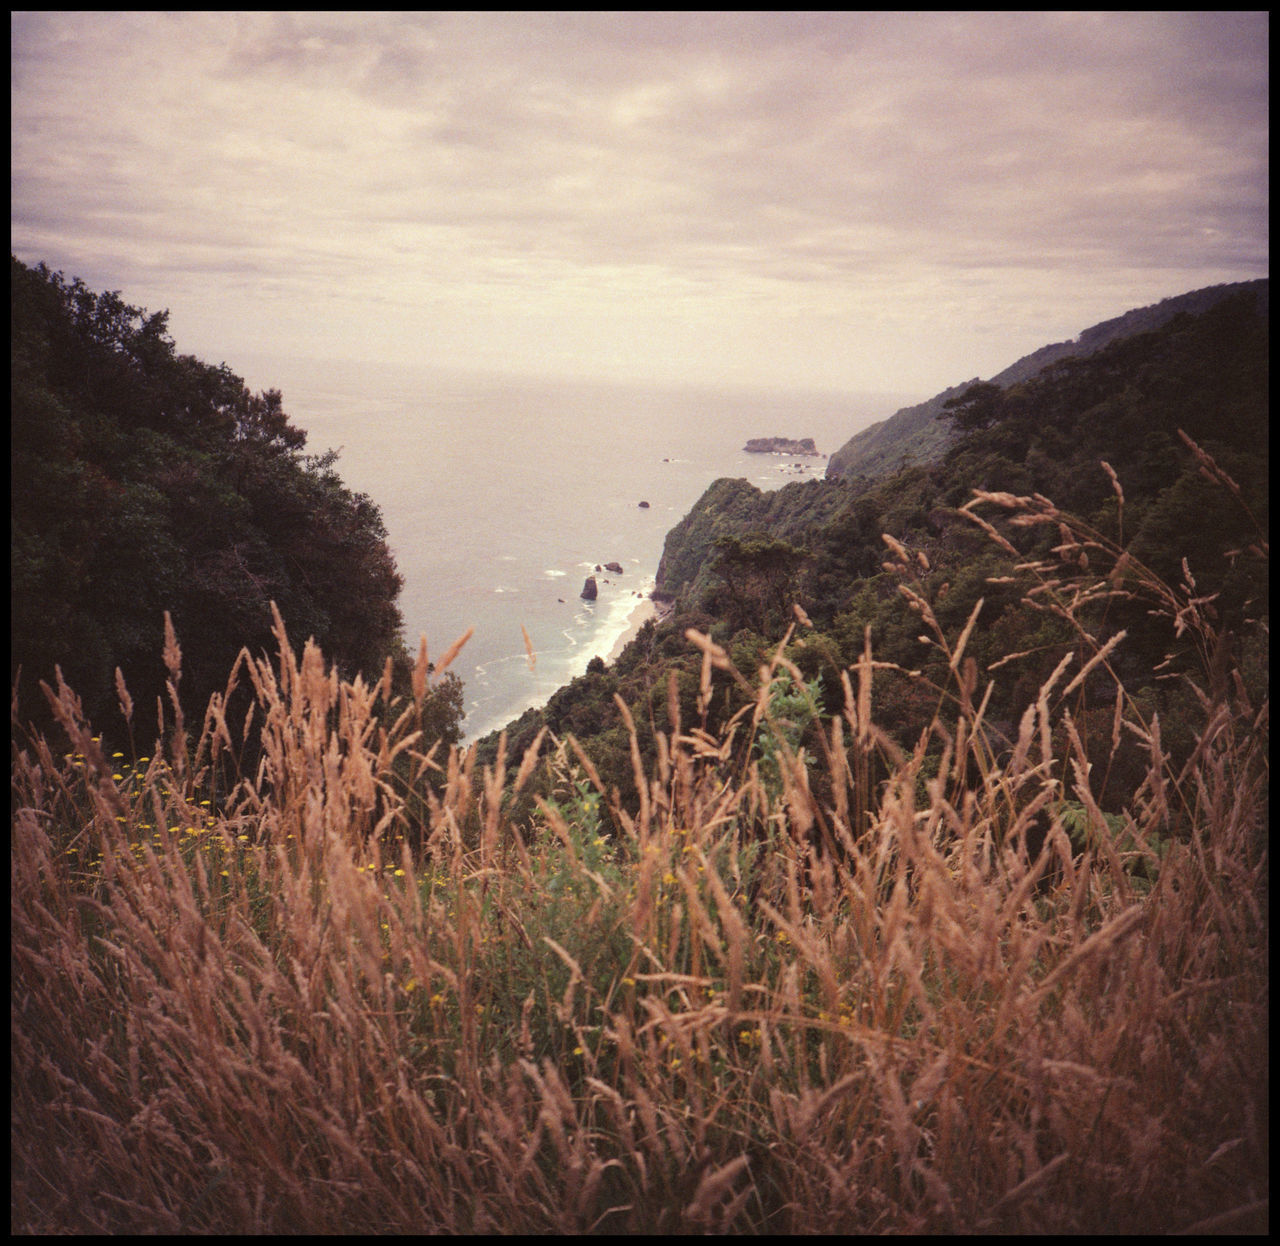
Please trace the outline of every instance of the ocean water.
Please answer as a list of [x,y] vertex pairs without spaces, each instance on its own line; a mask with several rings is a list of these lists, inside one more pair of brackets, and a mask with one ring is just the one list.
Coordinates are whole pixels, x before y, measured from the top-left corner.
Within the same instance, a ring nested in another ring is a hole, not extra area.
[[[277,361],[245,373],[251,388],[280,387],[290,419],[308,432],[309,451],[340,450],[337,469],[347,485],[379,504],[404,584],[400,602],[411,652],[423,634],[434,659],[469,629],[474,633],[450,668],[464,680],[467,740],[504,725],[581,673],[596,654],[606,659],[645,609],[667,534],[713,480],[723,476],[743,477],[764,489],[824,473],[825,459],[748,454],[741,448],[751,436],[813,437],[823,455],[834,452],[849,436],[917,398],[912,395],[770,393],[463,375],[405,368]],[[589,574],[597,578],[599,597],[590,603],[579,596]],[[594,570],[610,561],[623,566],[622,574]],[[535,653],[531,665],[524,642],[525,632]]]

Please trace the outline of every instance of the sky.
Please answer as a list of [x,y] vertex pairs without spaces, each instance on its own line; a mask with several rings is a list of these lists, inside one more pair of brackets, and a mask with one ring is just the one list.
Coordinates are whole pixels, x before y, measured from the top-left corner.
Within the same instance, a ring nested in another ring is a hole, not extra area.
[[947,13],[293,13],[16,13],[12,15],[12,251],[153,311],[167,308],[177,348],[212,363],[264,356],[650,382],[932,394],[1125,311],[1192,289],[1268,275],[1268,15],[1259,12]]

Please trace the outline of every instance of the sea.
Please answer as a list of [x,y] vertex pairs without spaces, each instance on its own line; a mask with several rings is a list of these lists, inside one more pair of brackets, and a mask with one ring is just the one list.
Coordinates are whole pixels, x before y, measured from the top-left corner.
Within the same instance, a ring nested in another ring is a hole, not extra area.
[[[424,635],[433,662],[468,631],[471,636],[449,668],[463,680],[466,742],[505,725],[579,675],[595,655],[610,662],[653,609],[650,599],[666,535],[718,477],[743,477],[764,490],[824,474],[827,459],[746,453],[744,443],[757,437],[813,438],[822,456],[835,452],[851,435],[921,398],[917,395],[810,393],[484,375],[421,368],[293,360],[262,360],[243,373],[252,389],[281,388],[289,419],[307,432],[309,453],[339,450],[336,468],[346,485],[379,505],[404,585],[400,599],[408,647],[415,656]],[[597,600],[581,597],[588,575],[597,579]]]

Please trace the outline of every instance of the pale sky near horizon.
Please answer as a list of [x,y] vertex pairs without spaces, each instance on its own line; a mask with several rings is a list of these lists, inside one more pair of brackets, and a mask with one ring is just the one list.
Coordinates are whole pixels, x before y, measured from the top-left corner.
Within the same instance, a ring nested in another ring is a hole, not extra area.
[[976,375],[990,376],[1029,351],[1127,310],[1196,288],[1268,275],[1268,17],[1265,12],[997,13],[190,13],[18,12],[11,16],[12,251],[153,311],[166,307],[179,350],[245,373],[238,356],[325,358],[603,379],[928,394]]

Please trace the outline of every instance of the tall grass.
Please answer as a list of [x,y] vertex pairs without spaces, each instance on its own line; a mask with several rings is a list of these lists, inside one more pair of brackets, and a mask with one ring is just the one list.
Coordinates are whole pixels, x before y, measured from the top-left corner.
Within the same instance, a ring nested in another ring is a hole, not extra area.
[[[477,770],[474,751],[437,758],[415,726],[428,675],[424,651],[409,704],[389,704],[389,684],[341,683],[310,644],[298,661],[277,618],[277,659],[243,656],[196,733],[177,718],[150,757],[111,757],[64,685],[48,690],[69,747],[14,733],[12,858],[12,1224],[18,1232],[1143,1232],[1265,1229],[1268,1203],[1267,704],[1231,668],[1196,681],[1195,749],[1177,764],[1124,688],[1114,683],[1114,741],[1139,740],[1148,758],[1146,778],[1119,814],[1097,807],[1077,720],[1080,689],[1106,675],[1116,646],[1090,640],[1085,605],[1107,591],[1144,595],[1215,661],[1214,625],[1191,587],[1173,590],[1040,500],[985,495],[1022,522],[1061,524],[1061,564],[1026,567],[1032,598],[1081,622],[1080,643],[1027,708],[1012,750],[997,744],[965,645],[980,612],[955,640],[942,634],[919,587],[903,583],[953,675],[931,728],[910,753],[895,747],[874,720],[878,662],[870,648],[844,676],[845,706],[806,751],[778,708],[801,681],[781,651],[761,671],[734,674],[754,688],[754,703],[718,736],[680,720],[676,692],[651,774],[633,746],[640,806],[624,810],[572,741],[538,740],[512,774]],[[235,686],[254,700],[246,728],[233,731],[225,712]],[[690,634],[704,654],[704,692],[727,657],[706,637]],[[214,779],[252,754],[258,763],[231,785]],[[181,657],[172,634],[165,651],[176,693]]]

